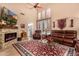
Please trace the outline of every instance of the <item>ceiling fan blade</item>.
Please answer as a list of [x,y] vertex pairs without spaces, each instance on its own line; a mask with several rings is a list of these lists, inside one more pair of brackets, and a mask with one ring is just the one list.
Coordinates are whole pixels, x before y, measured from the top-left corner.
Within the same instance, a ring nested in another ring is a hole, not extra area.
[[34,6],[35,9],[37,7],[39,3],[36,3]]
[[32,6],[26,6],[27,9],[31,9],[35,7]]
[[35,6],[36,6],[40,3],[36,3]]
[[35,7],[32,7],[28,9],[33,9]]
[[28,3],[28,5],[33,6],[34,6],[34,3]]
[[42,8],[44,7],[38,6],[36,7],[38,8]]

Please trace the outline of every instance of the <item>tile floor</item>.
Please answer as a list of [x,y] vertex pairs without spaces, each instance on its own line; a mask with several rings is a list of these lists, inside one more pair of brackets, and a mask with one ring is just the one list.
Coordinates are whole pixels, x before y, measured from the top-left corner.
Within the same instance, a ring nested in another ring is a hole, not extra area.
[[12,45],[4,49],[0,49],[0,56],[20,56],[20,55]]
[[[0,56],[21,56],[17,51],[11,44],[9,47],[8,45],[8,47],[4,49],[0,49]],[[26,40],[21,40],[24,41],[28,41]]]

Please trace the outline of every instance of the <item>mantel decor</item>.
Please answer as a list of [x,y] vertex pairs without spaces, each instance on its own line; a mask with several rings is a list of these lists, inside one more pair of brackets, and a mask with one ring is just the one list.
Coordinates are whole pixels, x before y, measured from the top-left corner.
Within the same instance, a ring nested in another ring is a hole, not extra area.
[[66,18],[58,20],[58,26],[61,30],[62,29],[66,27]]
[[0,27],[0,29],[18,29],[18,27],[14,25],[7,25],[1,24]]

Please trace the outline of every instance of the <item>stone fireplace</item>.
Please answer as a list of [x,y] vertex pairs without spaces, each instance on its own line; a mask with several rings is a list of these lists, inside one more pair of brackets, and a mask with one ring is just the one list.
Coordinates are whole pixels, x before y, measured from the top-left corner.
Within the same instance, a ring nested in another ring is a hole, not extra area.
[[5,48],[17,42],[18,30],[19,29],[0,29],[0,46],[1,48]]

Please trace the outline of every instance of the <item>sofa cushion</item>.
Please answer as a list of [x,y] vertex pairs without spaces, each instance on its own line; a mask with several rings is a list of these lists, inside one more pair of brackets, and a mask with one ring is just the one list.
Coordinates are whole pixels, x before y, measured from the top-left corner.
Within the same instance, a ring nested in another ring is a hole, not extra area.
[[74,39],[76,36],[73,34],[65,34],[65,38],[72,39]]
[[64,39],[64,42],[73,43],[73,40],[71,39]]

